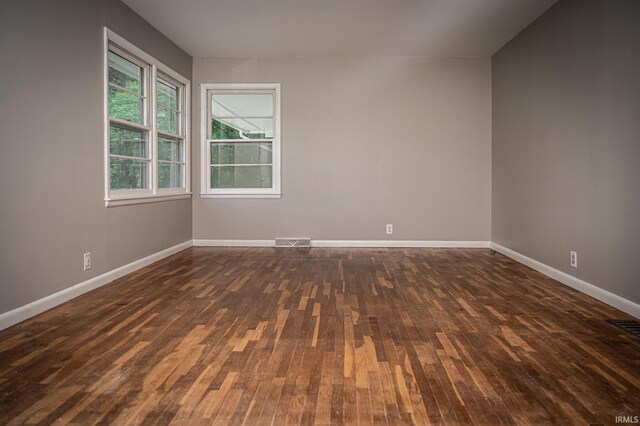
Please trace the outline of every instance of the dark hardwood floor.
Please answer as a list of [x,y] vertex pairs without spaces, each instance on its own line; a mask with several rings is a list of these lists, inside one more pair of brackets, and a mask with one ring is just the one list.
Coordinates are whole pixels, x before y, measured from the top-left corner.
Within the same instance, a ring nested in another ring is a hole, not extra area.
[[640,415],[640,340],[607,323],[606,319],[630,317],[488,249],[302,249],[192,248],[145,268],[0,333],[0,424],[71,423],[275,424],[410,423],[472,424],[615,424],[615,416]]

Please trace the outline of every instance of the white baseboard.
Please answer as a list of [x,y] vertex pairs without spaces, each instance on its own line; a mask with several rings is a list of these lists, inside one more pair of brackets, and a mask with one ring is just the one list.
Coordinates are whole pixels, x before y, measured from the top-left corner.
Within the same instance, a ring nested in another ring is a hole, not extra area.
[[275,247],[275,240],[230,240],[208,239],[193,239],[193,246],[212,247]]
[[436,241],[414,240],[311,240],[312,247],[334,247],[389,248],[478,248],[489,248],[490,241]]
[[112,281],[183,250],[193,246],[192,241],[190,240],[141,259],[80,283],[38,300],[0,315],[0,331],[39,314],[85,293],[102,286]]
[[[311,240],[311,247],[342,247],[365,248],[418,247],[429,248],[489,248],[491,242],[487,241],[438,241],[398,240]],[[228,240],[206,239],[193,239],[193,246],[199,246],[222,247],[226,246],[241,247],[275,247],[275,240]]]
[[491,242],[490,247],[494,250],[514,260],[540,272],[564,284],[635,317],[640,319],[640,305],[605,290],[540,262],[498,244]]

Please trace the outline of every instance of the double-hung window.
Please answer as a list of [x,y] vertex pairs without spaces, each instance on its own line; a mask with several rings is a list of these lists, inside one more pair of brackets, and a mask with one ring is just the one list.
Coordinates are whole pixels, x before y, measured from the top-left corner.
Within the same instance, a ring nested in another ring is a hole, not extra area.
[[157,120],[156,124],[158,136],[157,142],[158,152],[158,189],[185,188],[186,157],[185,152],[184,111],[183,112],[184,94],[184,89],[179,82],[175,82],[169,77],[158,72],[157,83],[157,105],[156,110]]
[[202,176],[201,197],[236,197],[275,198],[280,197],[280,84],[203,84],[201,94]]
[[105,116],[105,200],[107,206],[159,201],[188,197],[190,193],[188,163],[189,142],[188,135],[188,102],[190,82],[125,40],[106,29],[105,34],[106,51],[105,84],[106,109]]

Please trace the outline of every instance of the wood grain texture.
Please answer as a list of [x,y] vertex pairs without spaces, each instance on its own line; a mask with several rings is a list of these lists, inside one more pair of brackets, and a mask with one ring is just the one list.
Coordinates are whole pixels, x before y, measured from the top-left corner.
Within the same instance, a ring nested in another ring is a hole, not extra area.
[[0,333],[0,424],[106,424],[378,424],[382,423],[447,424],[612,424],[618,415],[640,415],[640,340],[605,322],[608,318],[630,319],[630,317],[488,249],[344,249],[190,248]]

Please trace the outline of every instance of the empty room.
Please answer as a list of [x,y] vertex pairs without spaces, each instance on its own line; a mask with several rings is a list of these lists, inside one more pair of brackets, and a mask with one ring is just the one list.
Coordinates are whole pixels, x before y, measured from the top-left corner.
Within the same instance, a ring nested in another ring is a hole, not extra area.
[[0,425],[43,424],[305,425],[376,424],[514,424],[640,424],[640,0],[0,0]]

